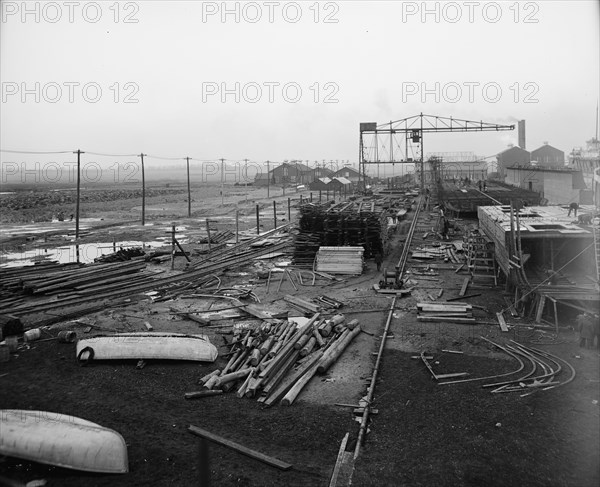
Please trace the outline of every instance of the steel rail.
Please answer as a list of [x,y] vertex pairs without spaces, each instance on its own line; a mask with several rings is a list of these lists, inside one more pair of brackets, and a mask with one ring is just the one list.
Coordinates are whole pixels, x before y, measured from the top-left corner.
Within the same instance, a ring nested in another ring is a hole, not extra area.
[[570,363],[563,359],[557,356],[545,351],[536,348],[530,347],[526,347],[516,341],[515,343],[525,348],[529,349],[533,352],[541,355],[556,363],[556,361],[560,361],[567,365],[571,372],[571,376],[565,381],[559,384],[551,386],[542,390],[546,390],[554,388],[565,385],[573,381],[576,376],[576,372],[574,368]]
[[514,348],[507,345],[507,348],[514,352],[519,354],[526,358],[532,365],[532,370],[526,374],[521,378],[509,381],[505,381],[497,383],[488,384],[484,384],[480,387],[486,388],[505,386],[515,383],[517,383],[527,379],[535,373],[537,369],[537,363],[531,357],[524,354],[520,351]]
[[401,281],[403,275],[410,250],[410,246],[413,238],[421,208],[425,198],[421,195],[418,202],[413,219],[406,238],[400,258],[396,267],[396,276],[397,282]]
[[499,348],[514,358],[519,362],[519,367],[517,370],[508,372],[506,373],[489,376],[472,378],[452,381],[442,382],[438,383],[438,385],[443,385],[463,383],[472,382],[482,380],[495,379],[515,374],[521,372],[525,368],[525,364],[518,355],[510,351],[504,347],[482,336],[479,338],[481,338],[487,341],[495,346]]
[[531,388],[537,381],[540,385],[534,387],[540,387],[543,385],[548,385],[553,384],[552,379],[561,372],[562,368],[557,362],[546,357],[546,359],[556,364],[557,368],[556,370],[539,358],[535,357],[534,353],[525,347],[522,346],[516,342],[514,342],[522,353],[530,357],[540,365],[544,372],[542,375],[534,377],[529,377],[526,381],[533,381],[533,384],[526,384],[525,386],[508,384],[498,390],[492,392],[500,392],[504,393],[509,392],[522,391],[526,388]]
[[571,372],[571,376],[565,381],[555,385],[552,385],[546,388],[541,390],[547,390],[560,387],[565,385],[571,382],[575,379],[576,375],[576,371],[574,367],[570,363],[563,359],[559,357],[548,352],[533,348],[531,349],[535,351],[561,361],[568,366]]

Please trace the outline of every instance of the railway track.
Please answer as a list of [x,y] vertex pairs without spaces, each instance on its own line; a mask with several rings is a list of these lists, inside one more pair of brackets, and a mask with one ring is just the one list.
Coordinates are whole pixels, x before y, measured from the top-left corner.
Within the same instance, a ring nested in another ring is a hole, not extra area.
[[[340,456],[340,462],[352,463],[359,457],[360,453],[367,429],[371,406],[375,395],[376,383],[379,373],[389,331],[396,305],[397,296],[395,296],[390,306],[375,363],[366,400],[366,406],[364,409],[358,434],[358,437],[351,461],[349,456]],[[422,195],[418,201],[411,224],[409,228],[399,261],[396,266],[396,274],[397,282],[400,282],[404,273],[407,261],[410,254],[410,249],[411,245],[419,219],[421,208],[425,201]],[[351,468],[346,465],[346,469]],[[336,484],[330,484],[331,487]]]

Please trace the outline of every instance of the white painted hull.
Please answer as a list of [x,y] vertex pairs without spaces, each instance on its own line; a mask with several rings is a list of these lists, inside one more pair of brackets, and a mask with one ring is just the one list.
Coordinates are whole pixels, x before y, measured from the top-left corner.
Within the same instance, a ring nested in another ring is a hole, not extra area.
[[51,465],[84,471],[104,473],[128,473],[128,463],[127,448],[123,437],[117,432],[81,418],[44,411],[12,410],[0,410],[0,454]]
[[123,333],[107,336],[100,336],[79,340],[76,347],[76,353],[79,360],[107,360],[146,359],[182,360],[209,362],[214,362],[219,354],[216,348],[205,335],[191,335],[174,333],[152,332],[142,332],[140,333]]

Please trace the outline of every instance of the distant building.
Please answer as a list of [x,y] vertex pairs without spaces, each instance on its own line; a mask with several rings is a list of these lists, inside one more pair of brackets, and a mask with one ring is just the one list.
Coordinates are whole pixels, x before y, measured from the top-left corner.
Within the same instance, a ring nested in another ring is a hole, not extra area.
[[562,168],[550,168],[528,165],[526,166],[514,166],[506,169],[506,183],[515,186],[535,191],[551,205],[562,205],[574,202],[581,204],[591,204],[591,197],[583,178],[582,172],[577,170]]
[[328,189],[328,185],[331,181],[331,178],[327,177],[322,177],[316,179],[312,182],[309,185],[309,189],[312,191],[325,191]]
[[425,181],[428,184],[434,183],[439,180],[444,181],[463,179],[467,178],[471,181],[475,181],[486,180],[488,169],[486,161],[457,161],[453,162],[439,161],[430,161],[424,161]]
[[497,169],[500,179],[504,179],[506,176],[506,168],[511,166],[520,165],[528,165],[531,160],[531,153],[517,146],[511,146],[496,155],[497,163]]
[[273,168],[269,172],[270,180],[262,173],[258,173],[255,178],[255,185],[260,186],[265,186],[268,184],[276,185],[307,184],[310,180],[310,176],[311,168],[301,163],[287,163],[287,162]]
[[327,177],[322,177],[324,178],[319,178],[314,181],[310,183],[309,187],[311,191],[321,191],[319,192],[327,191],[333,193],[345,194],[345,196],[353,191],[353,185],[351,181],[345,178],[341,177],[335,177],[331,178]]
[[275,184],[283,185],[286,184],[301,184],[308,183],[308,175],[312,169],[301,163],[284,163],[271,170]]
[[254,180],[253,185],[259,187],[266,187],[270,184],[274,184],[273,181],[269,181],[269,176],[273,177],[271,176],[273,175],[265,172],[260,172],[258,173],[257,173]]
[[358,171],[351,167],[346,166],[339,169],[333,173],[332,177],[342,177],[350,181],[354,184],[357,184],[360,179],[360,175]]
[[537,164],[538,166],[549,167],[557,167],[561,168],[565,166],[565,156],[564,152],[546,143],[545,144],[531,152],[531,157],[530,161]]
[[322,167],[317,167],[313,169],[308,173],[307,172],[308,181],[309,183],[314,181],[320,178],[327,177],[331,177],[334,173],[335,172],[330,169]]

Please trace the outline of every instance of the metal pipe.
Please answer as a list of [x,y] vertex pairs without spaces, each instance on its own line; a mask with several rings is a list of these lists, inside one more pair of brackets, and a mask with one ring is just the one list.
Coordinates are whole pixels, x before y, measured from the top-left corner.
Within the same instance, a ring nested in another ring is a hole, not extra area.
[[393,315],[397,298],[397,296],[394,296],[389,312],[379,349],[378,354],[369,389],[366,401],[367,405],[364,409],[354,454],[354,460],[358,458],[360,452],[361,446],[366,430],[369,416],[370,406],[373,400],[375,390],[375,386],[384,349],[389,329]]

